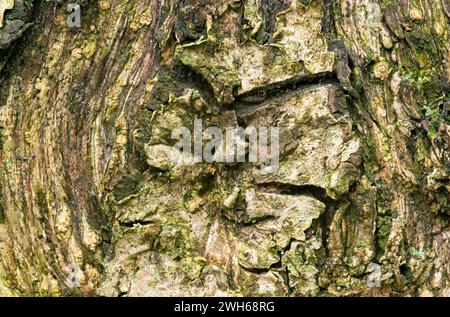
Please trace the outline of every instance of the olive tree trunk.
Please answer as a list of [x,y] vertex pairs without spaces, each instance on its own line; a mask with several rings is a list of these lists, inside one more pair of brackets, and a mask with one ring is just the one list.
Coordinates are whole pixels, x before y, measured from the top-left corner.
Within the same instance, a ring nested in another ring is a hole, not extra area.
[[[0,187],[0,295],[205,296],[209,295],[254,296],[386,296],[395,295],[450,296],[450,155],[449,81],[450,77],[450,1],[444,0],[143,0],[81,1],[81,27],[68,27],[68,1],[0,0]],[[194,119],[201,119],[204,127],[279,127],[280,162],[275,171],[266,173],[264,163],[198,163],[174,164],[168,159],[176,141],[170,133],[181,126],[194,131]]]

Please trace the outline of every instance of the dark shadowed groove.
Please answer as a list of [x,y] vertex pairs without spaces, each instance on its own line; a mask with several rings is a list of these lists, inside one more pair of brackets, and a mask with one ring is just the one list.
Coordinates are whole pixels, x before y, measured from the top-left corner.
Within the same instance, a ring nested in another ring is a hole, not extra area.
[[324,72],[316,74],[302,74],[283,81],[273,83],[262,87],[256,88],[237,97],[235,92],[236,103],[249,104],[253,104],[258,103],[281,96],[294,91],[304,89],[316,85],[338,84],[338,80],[336,74],[333,72]]

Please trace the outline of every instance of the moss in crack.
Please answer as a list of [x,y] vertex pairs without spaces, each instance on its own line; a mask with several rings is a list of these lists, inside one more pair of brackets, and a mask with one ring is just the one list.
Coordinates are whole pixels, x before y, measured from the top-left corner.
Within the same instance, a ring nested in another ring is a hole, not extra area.
[[46,193],[41,189],[37,189],[36,192],[36,203],[38,207],[41,217],[44,218],[46,213],[48,212],[48,206],[47,202]]
[[391,230],[392,220],[392,215],[388,212],[386,213],[377,215],[376,220],[376,229],[375,233],[376,239],[376,245],[377,255],[380,255],[384,253],[386,244],[388,240],[390,231]]
[[2,151],[4,147],[6,139],[5,133],[4,132],[4,128],[2,127],[0,127],[0,151]]

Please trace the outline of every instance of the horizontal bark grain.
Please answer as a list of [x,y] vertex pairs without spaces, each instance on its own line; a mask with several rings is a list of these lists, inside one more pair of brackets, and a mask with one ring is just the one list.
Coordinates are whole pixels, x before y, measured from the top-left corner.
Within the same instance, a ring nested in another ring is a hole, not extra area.
[[[381,1],[258,1],[116,1],[82,2],[82,28],[67,28],[65,7],[34,0],[32,17],[22,16],[24,24],[33,23],[23,34],[19,29],[8,38],[8,48],[0,50],[0,133],[0,190],[0,294],[60,295],[67,294],[120,296],[165,295],[262,295],[301,296],[398,295],[449,296],[449,118],[448,111],[450,67],[449,5],[447,0]],[[183,125],[191,128],[194,116],[202,118],[205,126],[281,125],[282,163],[276,174],[263,175],[252,164],[226,165],[202,163],[195,166],[174,167],[159,158],[175,143],[170,138],[171,129]],[[380,285],[374,287],[367,281],[376,275]],[[12,20],[6,10],[5,22]]]

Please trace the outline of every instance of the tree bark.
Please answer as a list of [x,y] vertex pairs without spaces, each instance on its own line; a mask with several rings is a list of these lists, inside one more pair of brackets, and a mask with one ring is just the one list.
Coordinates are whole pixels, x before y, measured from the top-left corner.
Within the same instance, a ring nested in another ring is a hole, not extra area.
[[[450,2],[446,0],[223,0],[141,0],[81,1],[81,28],[68,28],[66,7],[69,1],[15,0],[11,9],[8,0],[0,0],[0,16],[5,15],[0,33],[0,295],[204,296],[208,295],[283,296],[450,296],[449,264],[450,254],[450,112]],[[195,117],[203,120],[203,127],[276,126],[280,128],[280,165],[275,173],[264,174],[262,164],[242,163],[237,164],[203,163],[173,166],[163,158],[176,141],[171,139],[173,129],[184,126],[193,130]]]

